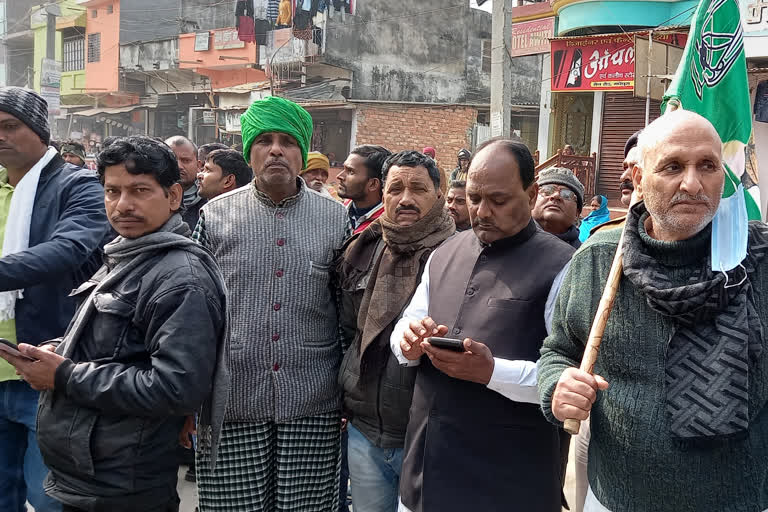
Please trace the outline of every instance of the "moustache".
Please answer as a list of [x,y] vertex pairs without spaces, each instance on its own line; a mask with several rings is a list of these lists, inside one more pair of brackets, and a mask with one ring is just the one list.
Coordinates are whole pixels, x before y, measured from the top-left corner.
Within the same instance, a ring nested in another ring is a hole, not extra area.
[[670,202],[670,206],[673,206],[679,203],[684,202],[703,202],[710,203],[710,197],[703,193],[695,195],[692,195],[684,193],[678,193],[674,195]]
[[634,186],[632,182],[630,181],[625,181],[620,184],[620,192],[625,190],[634,191]]
[[145,219],[140,217],[134,216],[130,216],[118,215],[120,216],[115,216],[111,218],[111,222],[117,223],[126,221],[139,222],[144,222]]
[[478,219],[475,219],[472,223],[472,227],[487,230],[491,229],[495,229],[495,225],[493,223],[483,222]]
[[290,169],[288,163],[281,160],[273,159],[275,160],[270,160],[265,163],[264,168],[265,169],[276,166],[283,167],[286,169]]
[[403,211],[412,211],[416,213],[420,213],[420,211],[418,207],[414,206],[398,206],[396,209],[396,213],[400,213]]

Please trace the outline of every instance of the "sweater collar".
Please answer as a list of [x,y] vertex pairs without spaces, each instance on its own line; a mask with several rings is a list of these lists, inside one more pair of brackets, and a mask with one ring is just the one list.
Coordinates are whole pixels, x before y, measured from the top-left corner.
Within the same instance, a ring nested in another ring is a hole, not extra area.
[[258,200],[269,208],[289,208],[296,205],[306,193],[307,188],[303,179],[299,177],[296,178],[297,189],[297,193],[289,197],[284,199],[279,203],[275,204],[269,196],[257,188],[255,181],[251,181],[251,187],[257,200]]
[[695,264],[709,256],[711,237],[711,223],[691,238],[679,241],[663,241],[652,238],[647,232],[645,223],[649,216],[648,211],[640,216],[638,223],[638,234],[649,255],[663,264],[672,267],[680,267]]

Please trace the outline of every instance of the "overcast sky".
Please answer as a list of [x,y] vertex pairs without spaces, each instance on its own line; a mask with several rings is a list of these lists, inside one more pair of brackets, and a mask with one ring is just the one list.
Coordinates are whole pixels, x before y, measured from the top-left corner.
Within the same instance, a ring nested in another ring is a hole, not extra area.
[[[481,8],[482,9],[486,11],[491,12],[492,8],[492,0],[489,0],[485,2]],[[476,1],[477,0],[471,0],[470,2],[471,6],[475,7],[477,6]]]

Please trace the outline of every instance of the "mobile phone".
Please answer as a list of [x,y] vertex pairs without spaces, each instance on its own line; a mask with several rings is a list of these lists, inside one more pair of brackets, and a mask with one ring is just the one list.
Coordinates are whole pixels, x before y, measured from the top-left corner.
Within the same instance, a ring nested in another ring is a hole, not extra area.
[[454,339],[450,338],[438,337],[430,337],[427,341],[432,345],[438,348],[445,349],[457,352],[464,352],[465,350],[463,340]]
[[20,358],[30,361],[35,361],[35,359],[29,357],[21,353],[18,349],[16,344],[6,339],[0,338],[0,350]]

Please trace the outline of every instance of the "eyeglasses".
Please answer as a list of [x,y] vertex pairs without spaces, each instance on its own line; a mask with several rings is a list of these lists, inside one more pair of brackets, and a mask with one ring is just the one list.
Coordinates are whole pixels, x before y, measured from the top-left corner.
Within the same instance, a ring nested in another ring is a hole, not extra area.
[[553,185],[545,185],[539,188],[539,195],[543,197],[549,197],[559,192],[560,197],[564,200],[577,202],[577,195],[571,190],[566,188],[560,187]]

